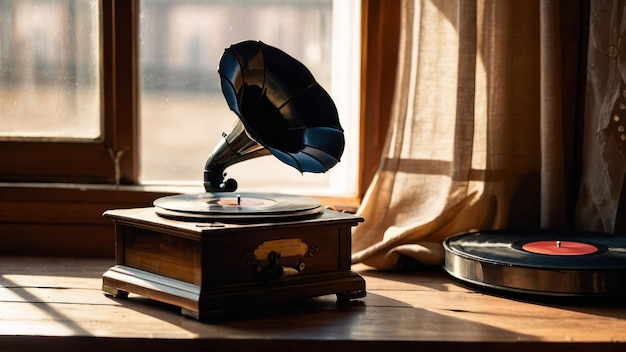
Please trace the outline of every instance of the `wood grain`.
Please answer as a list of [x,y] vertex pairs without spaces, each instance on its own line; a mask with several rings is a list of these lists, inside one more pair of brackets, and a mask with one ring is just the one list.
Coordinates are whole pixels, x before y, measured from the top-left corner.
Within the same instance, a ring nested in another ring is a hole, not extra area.
[[525,350],[576,351],[604,351],[623,350],[626,339],[626,304],[620,299],[555,299],[531,300],[526,297],[507,297],[479,292],[460,285],[439,270],[418,272],[390,273],[369,270],[363,266],[354,267],[367,281],[368,297],[343,305],[336,305],[334,296],[253,306],[242,305],[225,312],[213,321],[203,323],[181,316],[179,308],[132,295],[126,300],[110,298],[102,294],[100,275],[114,263],[112,259],[94,259],[19,257],[0,257],[0,351],[41,349],[44,345],[47,351],[131,349],[163,351],[188,350],[235,351],[280,349],[284,351],[355,350],[371,351],[390,348],[407,349],[453,349],[459,351],[521,351]]

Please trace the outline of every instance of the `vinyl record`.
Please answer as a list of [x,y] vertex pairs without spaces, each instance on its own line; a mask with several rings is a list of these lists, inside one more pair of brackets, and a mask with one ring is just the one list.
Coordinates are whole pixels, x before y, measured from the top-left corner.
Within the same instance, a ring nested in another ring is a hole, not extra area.
[[545,230],[527,231],[497,230],[469,233],[451,237],[444,241],[445,260],[444,269],[456,278],[472,284],[510,291],[546,295],[626,295],[626,236],[621,235],[591,232]]
[[186,194],[162,197],[154,201],[156,212],[163,217],[195,221],[232,221],[237,222],[260,221],[272,221],[315,216],[320,214],[324,209],[321,203],[315,199],[306,197],[280,194],[236,193],[208,193]]

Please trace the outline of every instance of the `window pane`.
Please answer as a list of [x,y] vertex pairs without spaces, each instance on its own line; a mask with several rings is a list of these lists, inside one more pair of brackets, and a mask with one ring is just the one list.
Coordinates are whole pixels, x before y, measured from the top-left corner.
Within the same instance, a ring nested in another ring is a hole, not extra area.
[[100,136],[100,73],[99,52],[98,1],[74,0],[0,0],[0,137],[12,137],[80,139],[92,139]]
[[[223,132],[228,133],[238,118],[230,111],[221,92],[217,68],[224,49],[235,43],[245,40],[258,40],[281,49],[302,62],[310,69],[317,80],[331,95],[338,106],[344,129],[350,124],[346,119],[358,119],[358,113],[345,113],[333,88],[342,77],[333,73],[337,70],[347,72],[353,70],[339,67],[349,61],[340,62],[337,58],[356,58],[358,66],[359,55],[337,55],[336,47],[350,48],[359,47],[359,42],[338,42],[337,31],[358,32],[358,24],[351,22],[354,16],[359,17],[358,5],[339,12],[331,0],[302,0],[194,1],[141,1],[140,16],[141,130],[141,183],[181,183],[202,184],[204,164]],[[229,167],[226,172],[238,181],[241,190],[299,191],[328,194],[330,188],[340,189],[339,193],[351,192],[350,187],[355,186],[357,168],[343,161],[359,159],[348,154],[356,151],[358,134],[346,136],[350,144],[340,164],[325,174],[302,174],[271,156],[257,158]],[[336,20],[343,13],[349,19]],[[346,183],[350,179],[350,186],[340,185],[336,182]],[[338,1],[348,4],[358,3],[354,1]],[[347,94],[358,100],[359,94]]]

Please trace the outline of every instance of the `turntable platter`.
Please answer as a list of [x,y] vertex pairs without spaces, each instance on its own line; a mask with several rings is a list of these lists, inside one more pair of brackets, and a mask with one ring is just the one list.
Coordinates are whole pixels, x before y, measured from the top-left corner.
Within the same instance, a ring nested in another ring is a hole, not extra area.
[[553,296],[587,296],[622,295],[626,294],[626,235],[574,231],[540,230],[534,231],[494,230],[461,234],[444,240],[445,261],[444,269],[454,277],[469,284],[505,291]]
[[237,222],[258,221],[280,221],[298,218],[314,217],[320,215],[324,208],[318,200],[308,197],[279,194],[251,193],[206,193],[186,194],[163,197],[154,201],[155,208],[158,215],[179,220],[196,221],[233,221]]

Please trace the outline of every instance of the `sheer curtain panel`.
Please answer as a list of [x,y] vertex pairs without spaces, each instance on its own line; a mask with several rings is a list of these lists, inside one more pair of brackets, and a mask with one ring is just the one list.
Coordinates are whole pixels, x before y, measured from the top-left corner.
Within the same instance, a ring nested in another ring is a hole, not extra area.
[[564,89],[561,22],[564,4],[559,1],[471,0],[404,0],[402,6],[399,57],[391,122],[378,170],[357,213],[366,219],[353,232],[353,263],[361,262],[380,269],[399,268],[407,257],[424,264],[440,264],[443,260],[442,242],[446,237],[467,231],[519,227],[532,228],[545,227],[556,228],[568,226],[572,161],[568,157],[570,136],[564,136],[575,117],[571,109],[564,113],[562,102],[577,94],[576,89]]

